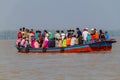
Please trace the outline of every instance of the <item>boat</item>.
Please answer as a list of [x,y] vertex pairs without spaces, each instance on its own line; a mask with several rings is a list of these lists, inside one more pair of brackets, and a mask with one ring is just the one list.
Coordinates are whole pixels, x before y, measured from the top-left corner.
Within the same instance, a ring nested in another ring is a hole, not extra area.
[[109,41],[103,41],[93,42],[85,44],[77,45],[66,47],[60,47],[46,48],[37,48],[25,47],[27,48],[20,47],[16,47],[18,50],[18,52],[23,53],[79,53],[92,52],[107,51],[111,51],[112,49],[112,43],[118,42],[114,39],[110,39]]

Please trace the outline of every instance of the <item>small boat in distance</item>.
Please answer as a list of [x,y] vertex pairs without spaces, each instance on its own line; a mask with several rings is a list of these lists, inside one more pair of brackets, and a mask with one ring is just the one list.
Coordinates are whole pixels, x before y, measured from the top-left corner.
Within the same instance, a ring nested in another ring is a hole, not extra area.
[[86,44],[78,45],[77,45],[66,47],[62,48],[64,47],[60,48],[60,47],[46,48],[35,48],[27,47],[25,48],[21,47],[17,47],[18,51],[18,52],[23,53],[79,53],[88,52],[92,52],[107,51],[111,51],[112,49],[112,43],[115,43],[117,41],[113,39],[108,40],[110,41],[100,41]]

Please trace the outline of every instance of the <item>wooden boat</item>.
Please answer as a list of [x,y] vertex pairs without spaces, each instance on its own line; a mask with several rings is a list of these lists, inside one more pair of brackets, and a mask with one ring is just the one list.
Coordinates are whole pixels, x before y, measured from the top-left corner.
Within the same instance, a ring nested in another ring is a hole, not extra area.
[[34,48],[26,47],[28,48],[17,47],[18,51],[18,52],[25,53],[76,53],[87,52],[91,52],[106,51],[111,51],[112,49],[112,43],[115,43],[117,41],[113,39],[112,39],[108,41],[101,41],[89,43],[88,44],[76,45],[63,48],[53,47],[55,48]]

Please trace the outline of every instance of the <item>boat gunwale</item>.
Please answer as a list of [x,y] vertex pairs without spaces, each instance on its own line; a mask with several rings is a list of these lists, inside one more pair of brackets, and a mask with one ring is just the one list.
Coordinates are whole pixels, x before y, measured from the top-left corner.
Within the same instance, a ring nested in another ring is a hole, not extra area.
[[[18,50],[19,52],[23,52],[24,53],[24,52],[27,52],[28,53],[28,52],[38,52],[39,53],[39,52],[42,53],[42,52],[49,53],[49,52],[60,52],[60,53],[66,51],[67,50],[75,49],[76,48],[76,49],[79,49],[79,48],[81,49],[86,47],[90,47],[91,48],[92,46],[89,45],[100,44],[100,43],[109,43],[111,44],[117,42],[116,40],[112,39],[108,41],[97,41],[97,42],[87,43],[87,44],[80,44],[80,45],[69,46],[69,47],[53,47],[53,48],[45,48],[45,51],[43,51],[43,48],[30,48],[31,47],[23,48],[21,47],[21,48],[19,48],[17,47]],[[109,46],[112,47],[112,45],[110,45],[108,46],[107,44],[105,47],[109,47]],[[104,46],[100,46],[100,47],[104,47]],[[63,51],[62,51],[63,48]],[[37,50],[39,50],[37,51]],[[99,47],[99,46],[98,46]],[[76,51],[75,51],[76,52]],[[88,51],[87,52],[88,52]]]

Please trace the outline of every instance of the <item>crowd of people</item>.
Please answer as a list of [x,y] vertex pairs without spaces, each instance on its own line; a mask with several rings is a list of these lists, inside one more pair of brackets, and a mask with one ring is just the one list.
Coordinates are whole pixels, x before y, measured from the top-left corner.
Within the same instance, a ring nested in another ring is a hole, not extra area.
[[61,47],[65,47],[72,46],[76,45],[87,44],[100,41],[109,40],[110,40],[110,38],[107,31],[99,30],[98,32],[97,29],[93,28],[93,29],[88,30],[88,28],[83,28],[85,29],[81,30],[78,28],[75,29],[77,30],[67,30],[66,33],[62,30],[62,31],[57,30],[54,35],[53,33],[46,30],[42,31],[38,30],[34,31],[32,28],[31,30],[24,27],[23,28],[19,28],[21,29],[19,30],[17,36],[18,38],[16,42],[17,47],[24,47],[39,48],[46,48]]

